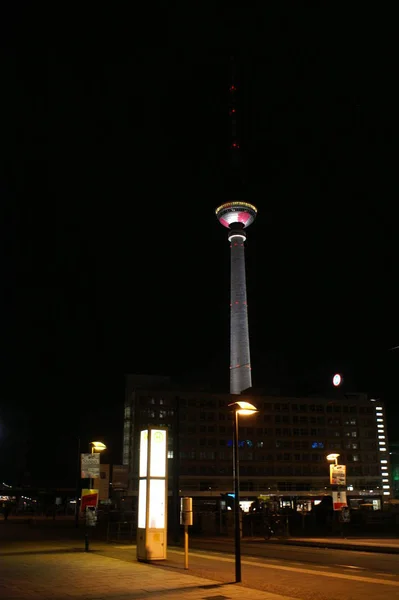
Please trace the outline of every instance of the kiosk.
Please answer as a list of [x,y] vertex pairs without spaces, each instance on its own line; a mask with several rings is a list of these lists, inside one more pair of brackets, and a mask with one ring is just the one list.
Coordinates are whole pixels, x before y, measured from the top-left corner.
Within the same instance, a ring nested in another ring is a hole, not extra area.
[[167,494],[168,490],[167,473],[167,428],[149,426],[146,430],[141,430],[140,435],[139,478],[138,509],[137,554],[137,560],[142,561],[161,560],[166,559],[167,551]]

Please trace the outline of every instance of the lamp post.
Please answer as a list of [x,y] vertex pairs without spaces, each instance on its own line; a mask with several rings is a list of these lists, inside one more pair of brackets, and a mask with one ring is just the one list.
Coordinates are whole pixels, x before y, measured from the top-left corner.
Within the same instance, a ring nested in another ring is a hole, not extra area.
[[[94,442],[90,442],[91,448],[91,454],[98,453],[102,452],[102,451],[106,450],[107,447],[103,442],[99,441],[92,441]],[[90,490],[92,487],[93,483],[93,479],[91,478],[90,477],[89,484]]]
[[[333,517],[332,524],[333,532],[336,527],[337,527],[336,523],[336,519],[334,507],[334,495],[333,491],[340,488],[337,486],[333,485],[332,470],[332,465],[330,465],[330,481],[332,497],[333,507]],[[333,461],[336,466],[338,465],[338,459],[340,455],[341,454],[335,453],[331,453],[326,456],[327,461],[328,461],[332,463]]]
[[247,402],[241,401],[237,401],[227,405],[233,407],[233,467],[234,489],[234,514],[235,536],[235,582],[237,583],[241,582],[241,542],[240,519],[240,514],[239,497],[240,493],[239,482],[239,464],[238,415],[252,415],[258,412],[257,408],[253,405]]
[[77,439],[78,452],[77,455],[77,462],[76,485],[76,490],[75,517],[74,515],[75,521],[75,527],[78,528],[79,526],[79,501],[81,486],[81,441],[79,436]]

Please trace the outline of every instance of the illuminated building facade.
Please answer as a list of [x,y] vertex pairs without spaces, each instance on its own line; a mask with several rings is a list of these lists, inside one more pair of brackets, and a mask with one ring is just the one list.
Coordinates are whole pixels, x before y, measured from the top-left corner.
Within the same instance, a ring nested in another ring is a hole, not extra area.
[[[350,496],[390,499],[392,477],[386,425],[386,415],[383,403],[369,399],[365,394],[344,394],[328,398],[304,398],[269,396],[252,392],[244,396],[259,409],[257,415],[243,420],[239,432],[240,458],[240,483],[243,494],[255,497],[261,494],[272,494],[290,496],[319,496],[329,492],[329,465],[325,456],[331,452],[340,454],[339,463],[347,465],[347,487]],[[165,425],[169,428],[170,445],[167,451],[172,475],[173,467],[178,475],[180,494],[194,497],[231,492],[233,488],[232,469],[232,419],[228,405],[232,400],[232,395],[174,389],[171,384],[137,385],[131,380],[126,391],[124,452],[123,463],[129,466],[131,490],[134,494],[137,479],[137,433],[144,424]]]

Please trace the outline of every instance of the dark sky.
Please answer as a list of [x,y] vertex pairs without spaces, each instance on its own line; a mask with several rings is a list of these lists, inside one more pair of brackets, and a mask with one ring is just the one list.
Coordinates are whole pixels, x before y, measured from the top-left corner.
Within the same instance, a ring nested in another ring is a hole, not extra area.
[[[10,457],[27,453],[26,473],[70,468],[70,456],[76,444],[68,435],[81,435],[85,445],[92,436],[108,441],[112,460],[119,461],[124,372],[171,374],[186,381],[211,382],[217,389],[228,391],[229,249],[225,231],[214,217],[215,206],[230,199],[228,175],[228,114],[229,56],[235,54],[239,76],[239,122],[245,179],[245,199],[258,207],[258,218],[248,231],[247,254],[248,297],[254,386],[284,387],[289,383],[298,393],[328,389],[333,372],[343,372],[348,389],[372,392],[388,401],[391,437],[396,435],[399,354],[388,350],[399,342],[398,311],[397,185],[398,125],[393,33],[389,14],[341,14],[338,8],[219,14],[168,9],[162,15],[124,14],[110,7],[103,13],[42,15],[21,5],[4,20],[3,87],[4,162],[1,270],[2,298],[0,441]],[[1,450],[3,472],[11,477],[10,461]]]

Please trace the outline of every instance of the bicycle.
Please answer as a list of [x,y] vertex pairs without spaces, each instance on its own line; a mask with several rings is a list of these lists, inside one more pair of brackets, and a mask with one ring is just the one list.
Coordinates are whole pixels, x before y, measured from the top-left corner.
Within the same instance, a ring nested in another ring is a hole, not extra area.
[[284,522],[278,517],[275,517],[272,519],[265,518],[263,522],[263,536],[266,541],[273,537],[286,537],[286,527]]

